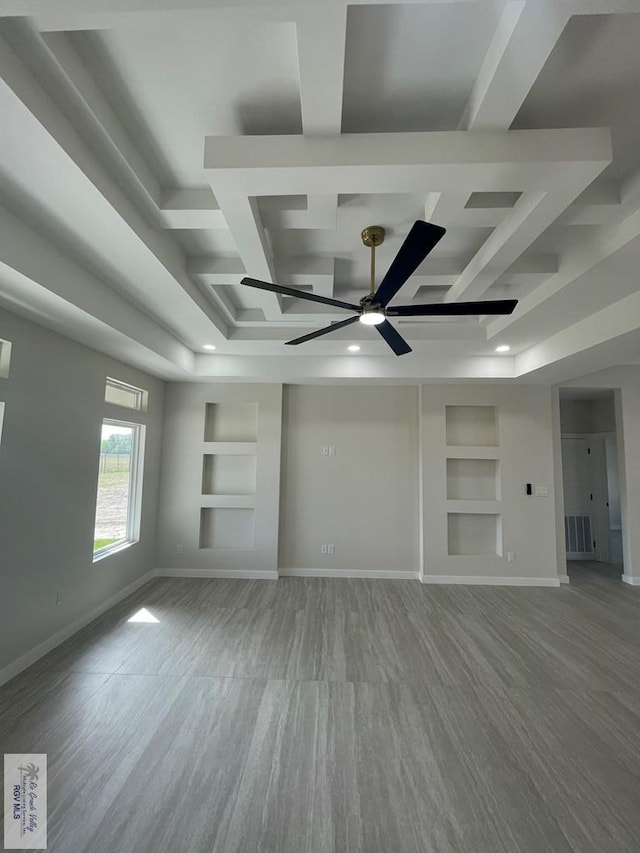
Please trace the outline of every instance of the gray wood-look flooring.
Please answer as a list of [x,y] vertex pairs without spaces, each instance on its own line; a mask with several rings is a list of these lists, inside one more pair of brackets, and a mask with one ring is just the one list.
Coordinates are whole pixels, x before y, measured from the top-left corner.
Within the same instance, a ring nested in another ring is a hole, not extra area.
[[[147,585],[0,689],[0,739],[4,752],[47,752],[49,765],[49,851],[60,853],[352,853],[636,853],[640,850],[640,591],[586,570],[572,586],[556,589],[421,586],[418,582],[288,578],[275,581],[159,579]],[[159,621],[152,624],[126,621],[143,606]]]

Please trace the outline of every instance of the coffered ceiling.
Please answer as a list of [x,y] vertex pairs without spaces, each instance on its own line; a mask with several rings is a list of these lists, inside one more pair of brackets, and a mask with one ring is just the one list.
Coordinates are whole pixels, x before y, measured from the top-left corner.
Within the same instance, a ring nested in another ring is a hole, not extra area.
[[[0,0],[0,303],[78,340],[169,378],[289,381],[491,379],[531,382],[559,381],[611,364],[640,363],[640,8],[638,0],[457,0],[377,3],[303,0],[275,5],[257,0]],[[293,349],[283,342],[346,317],[341,310],[240,285],[245,275],[356,303],[368,291],[369,255],[359,237],[365,225],[383,224],[388,234],[376,261],[382,275],[416,218],[446,226],[447,234],[396,297],[399,304],[517,297],[518,309],[509,317],[421,318],[393,320],[414,351],[398,359],[372,329],[356,324]],[[509,344],[509,354],[495,354],[498,344]]]

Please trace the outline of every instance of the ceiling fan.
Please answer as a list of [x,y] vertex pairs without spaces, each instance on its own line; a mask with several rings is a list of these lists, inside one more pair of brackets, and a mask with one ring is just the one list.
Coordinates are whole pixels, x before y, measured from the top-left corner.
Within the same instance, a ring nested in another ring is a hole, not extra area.
[[434,224],[418,220],[414,224],[377,289],[375,289],[375,249],[383,243],[386,230],[380,226],[371,226],[364,229],[361,235],[364,245],[371,249],[371,273],[370,292],[360,300],[360,305],[246,277],[240,283],[256,288],[357,312],[355,316],[286,342],[287,345],[297,345],[357,322],[374,326],[397,356],[412,352],[411,347],[388,321],[387,317],[492,315],[506,315],[512,313],[517,304],[515,299],[467,302],[436,303],[420,305],[387,306],[392,299],[444,235],[446,229]]

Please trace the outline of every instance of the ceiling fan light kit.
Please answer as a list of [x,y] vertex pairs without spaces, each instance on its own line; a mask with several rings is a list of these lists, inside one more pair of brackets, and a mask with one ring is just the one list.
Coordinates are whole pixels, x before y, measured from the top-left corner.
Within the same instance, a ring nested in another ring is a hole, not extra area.
[[375,287],[375,249],[384,242],[385,228],[377,225],[366,227],[361,234],[362,243],[371,250],[371,265],[370,292],[360,300],[358,305],[246,277],[240,282],[248,286],[356,312],[355,316],[286,342],[286,345],[298,345],[359,321],[365,325],[373,326],[397,356],[412,352],[411,347],[388,321],[386,317],[496,315],[511,314],[517,305],[517,300],[499,300],[472,302],[435,303],[421,305],[387,306],[406,281],[415,271],[444,235],[445,229],[437,225],[418,220],[413,225],[377,289]]
[[381,310],[371,309],[364,309],[364,307],[359,317],[360,322],[366,325],[378,325],[385,321],[385,314]]

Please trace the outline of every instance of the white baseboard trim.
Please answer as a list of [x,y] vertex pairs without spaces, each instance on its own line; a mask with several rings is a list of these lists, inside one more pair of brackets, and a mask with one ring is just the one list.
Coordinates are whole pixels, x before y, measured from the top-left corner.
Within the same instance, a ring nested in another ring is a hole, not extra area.
[[323,568],[280,568],[278,574],[282,577],[309,577],[348,578],[389,579],[419,579],[419,572],[383,570],[358,570]]
[[25,669],[97,618],[155,577],[155,571],[151,570],[113,595],[98,606],[78,619],[58,631],[31,649],[16,660],[9,664],[0,671],[0,685],[5,683]]
[[422,584],[439,584],[480,585],[546,587],[560,587],[560,581],[558,577],[537,577],[493,576],[453,576],[425,575],[421,578]]
[[160,568],[155,570],[155,576],[160,577],[205,578],[232,578],[255,579],[278,579],[278,572],[274,570],[269,570],[263,571],[252,569],[231,569],[227,570],[217,569],[186,569]]
[[568,575],[569,574],[558,575],[558,579],[561,585],[564,584],[568,584],[570,583],[570,579]]
[[627,584],[632,585],[640,586],[640,576],[634,576],[623,574],[622,577],[622,581]]

